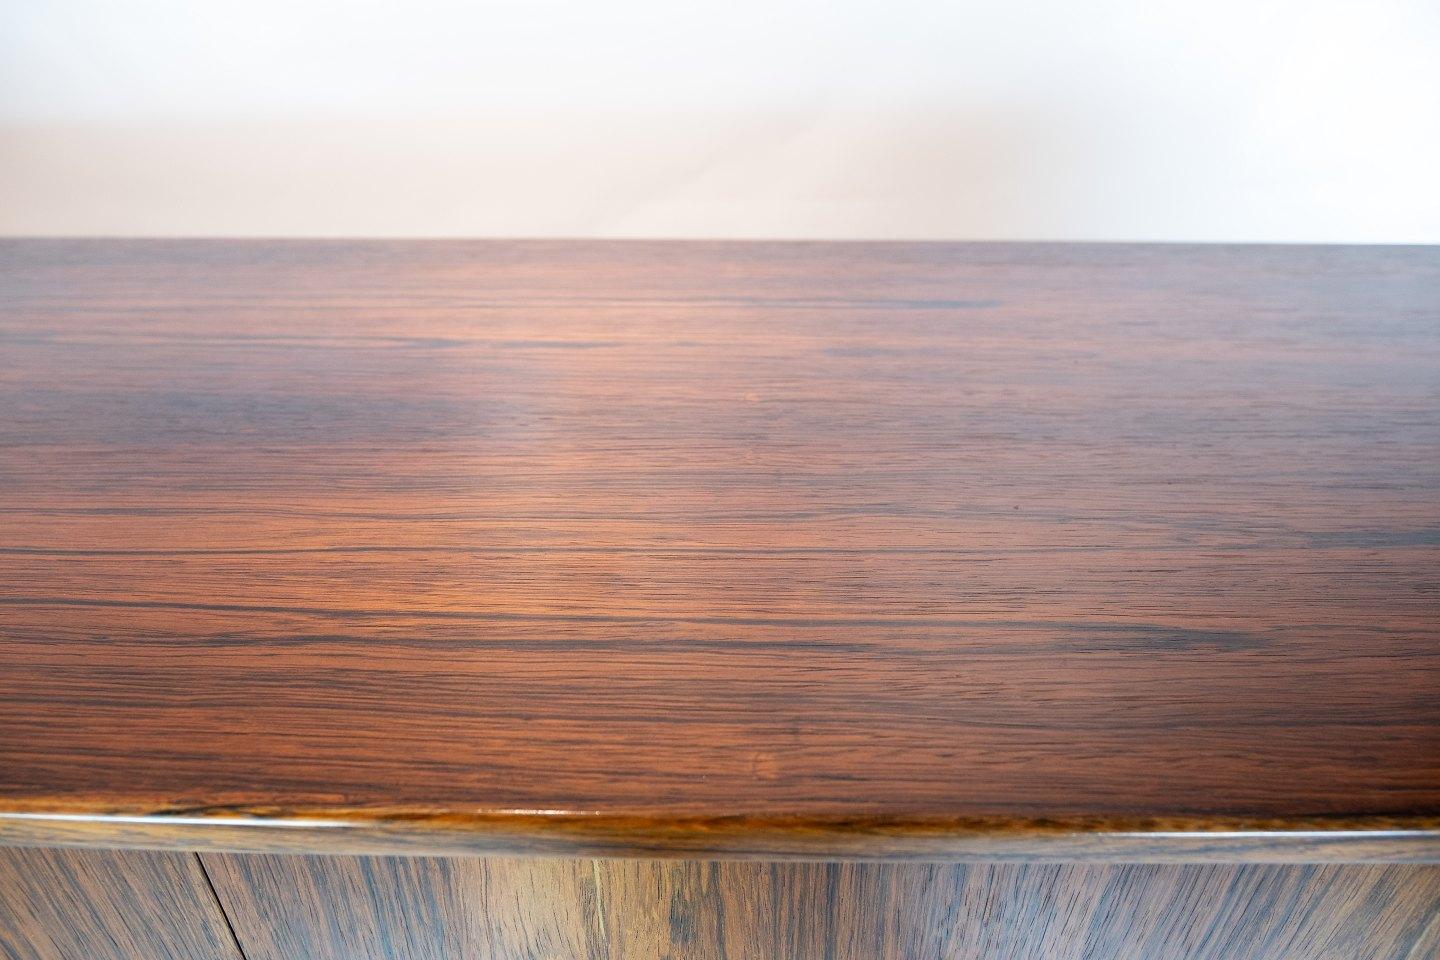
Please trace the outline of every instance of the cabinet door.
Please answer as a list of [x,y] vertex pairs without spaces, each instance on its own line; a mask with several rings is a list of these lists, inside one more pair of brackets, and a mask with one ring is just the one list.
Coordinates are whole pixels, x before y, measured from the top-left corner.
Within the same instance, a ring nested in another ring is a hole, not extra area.
[[241,960],[237,946],[195,854],[127,851],[0,847],[0,957],[4,960]]
[[508,960],[515,957],[584,960],[607,957],[595,888],[593,860],[276,856],[204,854],[204,862],[230,916],[247,960]]
[[882,960],[1424,960],[1440,955],[1440,866],[1274,865],[881,864],[203,855],[248,960]]

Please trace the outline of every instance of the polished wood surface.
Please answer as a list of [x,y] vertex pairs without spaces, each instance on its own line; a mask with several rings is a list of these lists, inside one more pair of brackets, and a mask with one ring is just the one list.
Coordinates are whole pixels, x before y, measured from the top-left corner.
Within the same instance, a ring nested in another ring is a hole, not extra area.
[[1440,867],[1197,865],[1138,866],[773,863],[262,856],[217,854],[203,857],[249,960],[445,960],[456,957],[562,957],[574,960],[992,960],[1426,960],[1440,953]]
[[582,960],[609,956],[608,929],[594,887],[603,865],[598,861],[554,859],[265,856],[206,854],[206,866],[249,960],[449,960],[453,958],[560,958]]
[[232,933],[195,854],[131,851],[0,848],[0,956],[7,960],[243,960]]
[[793,960],[960,960],[999,957],[1034,960],[1426,960],[1440,952],[1440,866],[922,864],[782,863],[562,859],[203,855],[135,851],[0,849],[0,955],[9,960],[443,960],[455,958],[605,960],[730,960],[771,957]]
[[1440,251],[1428,248],[741,243],[73,241],[0,241],[0,833],[12,842],[220,845],[232,849],[537,849],[553,852],[888,856],[1056,856],[1435,859],[1440,852]]

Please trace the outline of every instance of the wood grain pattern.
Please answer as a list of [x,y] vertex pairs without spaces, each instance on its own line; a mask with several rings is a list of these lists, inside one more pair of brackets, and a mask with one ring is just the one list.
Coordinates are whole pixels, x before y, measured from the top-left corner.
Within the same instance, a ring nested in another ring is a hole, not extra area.
[[136,851],[33,849],[0,846],[0,956],[7,960],[242,960],[230,930],[195,855]]
[[204,857],[250,960],[442,960],[453,957],[519,958],[564,957],[573,960],[928,960],[1234,960],[1426,960],[1440,951],[1440,866],[1143,866],[760,863],[628,860],[615,861],[261,856],[212,854]]
[[188,842],[212,823],[259,849],[361,834],[412,849],[459,835],[486,849],[521,848],[655,852],[859,852],[849,840],[918,836],[926,856],[961,851],[976,838],[1055,836],[1245,830],[1352,832],[1404,830],[1402,857],[1440,857],[1440,252],[1425,248],[850,244],[4,241],[0,248],[0,829],[13,840]]
[[585,958],[605,956],[606,948],[594,893],[595,864],[581,860],[258,856],[206,854],[203,859],[248,960],[381,960],[450,960],[454,958]]

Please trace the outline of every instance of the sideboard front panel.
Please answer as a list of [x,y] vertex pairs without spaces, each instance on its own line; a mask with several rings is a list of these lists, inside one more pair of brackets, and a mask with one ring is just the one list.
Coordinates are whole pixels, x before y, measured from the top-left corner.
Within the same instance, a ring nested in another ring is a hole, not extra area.
[[4,960],[242,960],[233,938],[196,855],[189,853],[0,847],[0,957]]
[[204,861],[235,926],[247,960],[511,960],[516,957],[597,960],[1187,960],[1427,960],[1440,955],[1440,866],[897,864],[270,856],[204,854]]

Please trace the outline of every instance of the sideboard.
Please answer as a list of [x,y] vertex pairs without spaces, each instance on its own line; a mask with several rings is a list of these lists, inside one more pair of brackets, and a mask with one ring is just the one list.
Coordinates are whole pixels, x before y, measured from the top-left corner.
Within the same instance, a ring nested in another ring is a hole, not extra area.
[[1073,244],[32,239],[0,243],[0,957],[33,960],[1429,960],[1440,955],[1440,248]]

